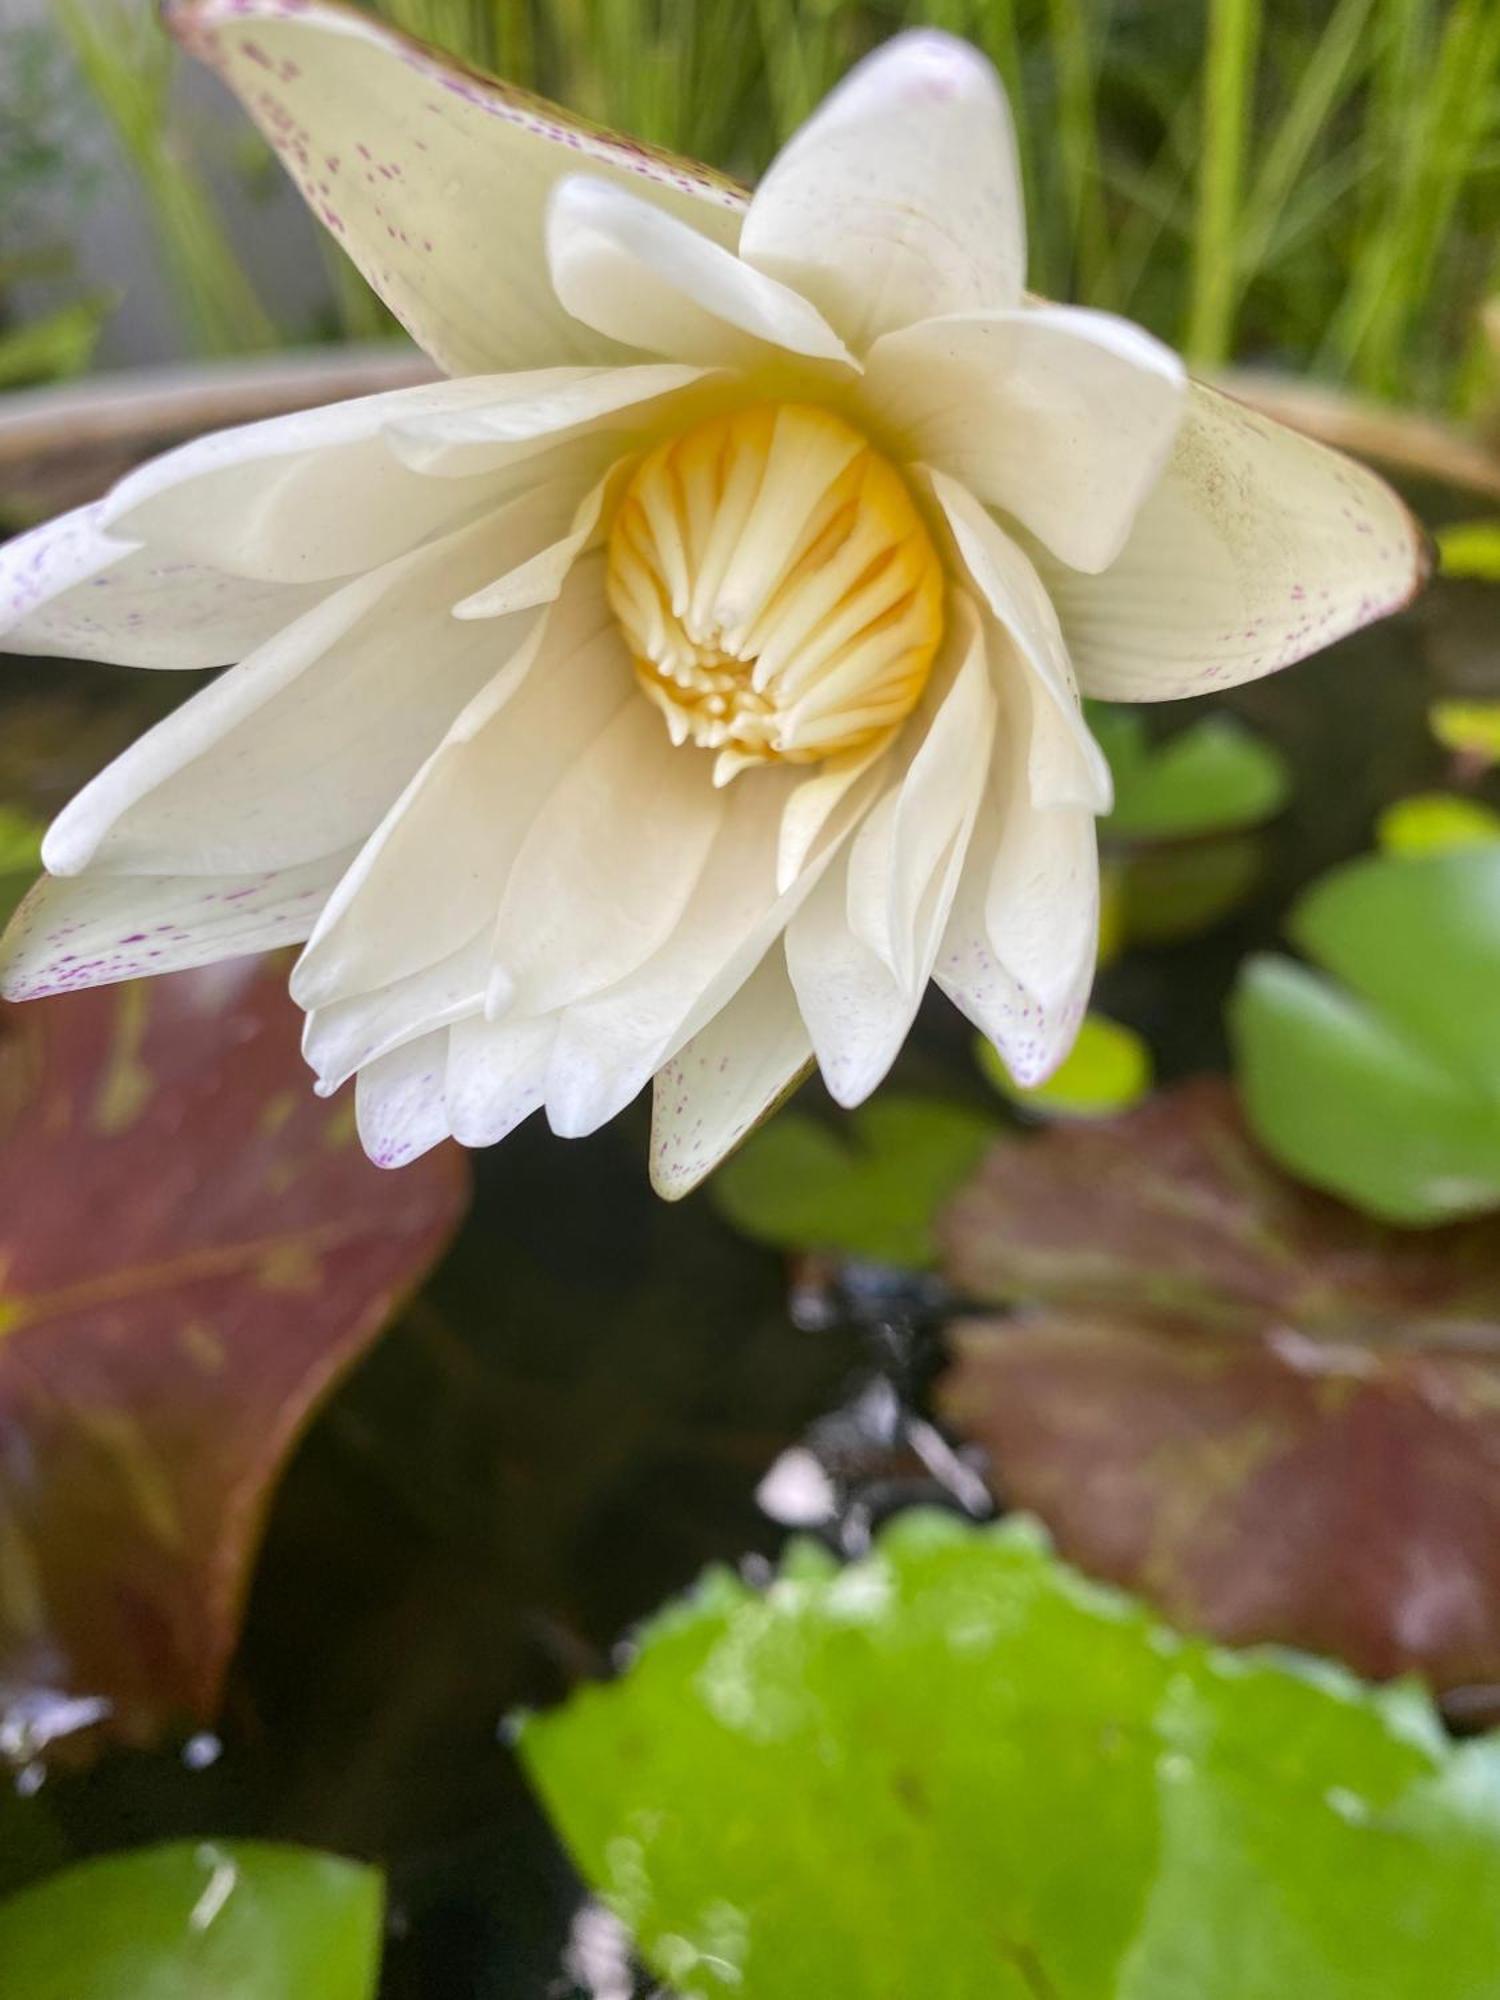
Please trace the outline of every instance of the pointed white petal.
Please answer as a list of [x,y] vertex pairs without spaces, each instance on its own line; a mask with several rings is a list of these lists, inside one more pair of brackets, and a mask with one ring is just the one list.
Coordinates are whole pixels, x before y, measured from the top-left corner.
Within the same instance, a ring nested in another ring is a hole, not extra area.
[[75,881],[44,877],[26,897],[0,944],[0,997],[22,1000],[192,967],[301,942],[312,930],[322,906],[352,854],[344,853],[280,873],[233,877],[121,877],[90,875]]
[[853,368],[852,356],[818,311],[806,299],[648,201],[591,177],[577,176],[560,183],[548,211],[547,248],[553,282],[562,303],[580,320],[630,347],[705,366],[744,366],[778,351]]
[[1033,684],[1014,676],[1005,683],[989,779],[934,969],[935,980],[996,1047],[1020,1084],[1042,1081],[1065,1056],[1085,1011],[1097,955],[1098,899],[1097,839],[1093,814],[1082,807],[1038,802],[1028,776],[1039,760],[1032,738],[1062,728],[1055,708]]
[[457,1022],[450,1033],[445,1092],[448,1117],[455,1137],[466,1146],[485,1146],[497,1143],[542,1106],[547,1063],[557,1026],[552,1018],[491,1023],[478,1015]]
[[903,1043],[929,979],[987,777],[997,709],[979,616],[960,599],[955,606],[956,622],[927,696],[892,754],[884,789],[847,848],[792,919],[787,931],[787,967],[826,1082],[836,1100],[848,1106],[862,1101],[883,1077]]
[[[114,535],[236,575],[302,584],[346,577],[388,561],[504,498],[504,484],[491,470],[460,480],[425,478],[401,461],[390,435],[399,424],[459,415],[521,393],[526,379],[494,377],[413,387],[281,416],[196,439],[138,468],[116,486],[103,505],[101,524]],[[589,379],[593,371],[562,371]]]
[[510,553],[521,560],[558,529],[567,514],[560,499],[549,511],[529,501],[345,586],[203,690],[132,745],[69,804],[47,835],[43,859],[54,872],[73,875],[92,863],[117,871],[217,873],[293,865],[365,838],[474,692],[490,679],[529,629],[529,618],[479,625],[456,622],[450,608]]
[[1157,700],[1203,693],[1253,680],[1294,662],[1408,602],[1427,575],[1429,560],[1424,533],[1392,490],[1371,471],[1202,385],[1192,384],[1189,413],[1167,471],[1146,504],[1118,561],[1100,577],[1081,576],[1039,556],[1082,686],[1089,695],[1112,700]]
[[870,351],[863,391],[866,405],[899,433],[907,455],[941,469],[987,504],[1004,509],[1074,569],[1097,573],[1117,558],[1142,504],[1163,473],[1186,406],[1187,378],[1173,352],[1128,322],[1108,314],[1063,307],[1038,307],[995,314],[929,319],[886,336]]
[[489,934],[480,931],[465,947],[419,972],[374,991],[314,1010],[307,1017],[303,1040],[303,1055],[318,1077],[320,1092],[330,1093],[362,1067],[423,1034],[482,1010],[489,960]]
[[938,314],[1011,308],[1019,299],[1025,268],[1024,222],[1014,136],[1005,97],[991,66],[969,46],[942,33],[918,31],[896,37],[852,72],[781,152],[755,192],[740,241],[741,255],[810,299],[858,354],[883,333]]
[[621,482],[620,475],[628,471],[629,461],[607,478],[598,482],[578,505],[566,534],[453,606],[453,615],[461,620],[492,619],[555,602],[580,553],[602,540],[600,530],[608,499]]
[[[323,1006],[407,976],[460,948],[481,928],[492,926],[512,866],[536,812],[574,761],[635,690],[630,666],[603,595],[601,557],[582,559],[555,605],[543,614],[512,662],[483,687],[393,806],[344,879],[293,975],[292,990],[302,1006]],[[481,638],[496,626],[452,621],[456,630]]]
[[565,473],[576,478],[579,493],[640,439],[654,437],[664,425],[690,420],[681,413],[694,407],[694,390],[707,389],[722,379],[706,370],[671,362],[586,369],[552,369],[493,379],[495,391],[468,404],[395,418],[384,430],[389,447],[409,468],[431,477],[460,479],[484,474],[502,481],[506,491]]
[[884,1078],[906,1038],[921,1002],[956,891],[970,838],[972,809],[952,838],[924,888],[914,921],[916,961],[910,979],[899,978],[855,929],[850,915],[860,907],[852,850],[840,856],[792,918],[786,933],[787,966],[826,1086],[837,1102],[849,1108],[861,1103]]
[[886,744],[878,743],[872,747],[829,758],[809,776],[802,779],[789,797],[782,817],[778,849],[776,883],[779,894],[795,883],[826,822],[852,787],[889,752]]
[[657,1074],[654,1090],[651,1153],[651,1184],[664,1199],[677,1200],[697,1186],[804,1075],[812,1063],[811,1043],[799,1011],[780,947],[774,946],[736,994]]
[[383,1056],[359,1072],[356,1087],[356,1122],[361,1143],[375,1166],[394,1169],[408,1164],[451,1135],[444,1105],[444,1087],[448,1033],[437,1029]]
[[505,889],[495,933],[495,959],[518,1013],[543,1014],[601,992],[629,974],[668,940],[692,895],[727,812],[726,794],[714,787],[712,759],[697,750],[673,746],[658,710],[642,698],[629,699],[563,775],[530,824]]
[[704,168],[581,123],[555,105],[483,78],[385,27],[366,12],[304,0],[175,0],[168,17],[180,40],[213,65],[255,118],[311,206],[422,347],[451,375],[614,358],[618,352],[562,309],[548,280],[543,249],[543,214],[552,186],[581,167],[629,187],[725,243],[735,242],[745,199],[741,191]]
[[[950,654],[959,663],[940,692],[935,687],[904,733],[912,742],[904,773],[889,795],[890,853],[872,869],[865,866],[863,826],[850,848],[850,927],[881,954],[900,983],[919,991],[925,985],[938,938],[923,931],[923,920],[933,922],[930,891],[955,843],[966,844],[988,768],[997,710],[984,637],[978,617],[961,600],[956,603]],[[940,930],[945,910],[935,919]]]
[[102,503],[93,503],[6,542],[0,549],[0,651],[100,660],[144,668],[195,669],[225,665],[261,644],[311,606],[320,594],[316,589],[245,579],[105,533],[100,525]]
[[668,942],[633,974],[608,992],[564,1010],[549,1067],[546,1110],[554,1131],[576,1137],[598,1128],[628,1104],[661,1066],[723,1007],[750,975],[843,844],[867,807],[871,780],[853,788],[827,822],[798,879],[778,895],[774,879],[780,822],[791,783],[786,773],[759,772],[729,788],[729,811],[691,902]]
[[1033,761],[1029,776],[1030,792],[1038,804],[1079,804],[1098,814],[1109,810],[1113,799],[1109,768],[1084,719],[1072,665],[1055,610],[1038,573],[1025,554],[959,483],[936,471],[929,475],[933,491],[951,528],[960,558],[981,600],[1010,639],[1010,648],[998,649],[994,665],[1001,677],[1021,669],[1054,711],[1061,728],[1030,731]]

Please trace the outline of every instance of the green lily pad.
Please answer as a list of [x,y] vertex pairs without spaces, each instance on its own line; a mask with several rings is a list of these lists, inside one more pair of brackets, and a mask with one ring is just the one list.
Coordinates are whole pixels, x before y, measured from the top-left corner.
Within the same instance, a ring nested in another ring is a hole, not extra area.
[[41,846],[44,829],[41,819],[0,802],[0,929],[8,921],[41,869]]
[[1091,706],[1090,724],[1110,763],[1115,783],[1115,806],[1106,823],[1108,833],[1129,840],[1183,839],[1246,829],[1263,824],[1282,808],[1290,792],[1290,777],[1284,760],[1274,747],[1228,714],[1211,714],[1159,745],[1151,744],[1144,718],[1134,710]]
[[0,1904],[0,1963],[6,2000],[372,2000],[378,1976],[383,1918],[383,1887],[377,1870],[329,1855],[270,1844],[203,1841],[160,1846],[80,1864]]
[[1435,532],[1442,573],[1450,577],[1500,583],[1500,520],[1481,519],[1451,524]]
[[1482,801],[1460,793],[1419,793],[1395,801],[1382,812],[1376,824],[1376,840],[1381,852],[1397,855],[1429,854],[1500,842],[1500,813]]
[[1044,1118],[1095,1118],[1126,1110],[1146,1096],[1152,1085],[1153,1066],[1150,1048],[1136,1031],[1103,1015],[1091,1013],[1084,1019],[1070,1054],[1046,1082],[1028,1089],[1016,1084],[992,1045],[980,1036],[974,1041],[976,1059],[987,1080],[1009,1101]]
[[1437,741],[1457,755],[1483,768],[1500,762],[1500,701],[1450,699],[1433,703],[1428,713],[1429,724]]
[[1425,1225],[1500,1205],[1500,847],[1485,844],[1431,855],[1364,859],[1324,879],[1295,906],[1288,929],[1321,973],[1270,956],[1248,962],[1231,1002],[1230,1019],[1247,1116],[1259,1140],[1293,1172],[1387,1220]]
[[648,1963],[683,1996],[739,1995],[739,2000],[888,2000],[917,1993],[938,2000],[1288,2000],[1473,2000],[1492,1989],[1500,1953],[1500,1742],[1446,1743],[1425,1699],[1410,1689],[1371,1692],[1337,1670],[1292,1658],[1232,1654],[1164,1628],[1136,1604],[1065,1569],[1024,1521],[976,1531],[946,1517],[912,1513],[887,1530],[868,1559],[837,1571],[826,1558],[792,1558],[764,1595],[722,1573],[654,1624],[627,1676],[523,1727],[521,1755],[586,1875],[633,1932]]
[[783,1114],[758,1132],[720,1169],[710,1188],[719,1212],[745,1235],[784,1250],[824,1250],[915,1269],[930,1264],[936,1255],[930,1224],[940,1206],[968,1177],[995,1131],[994,1122],[966,1108],[932,1100],[894,1095],[876,1098],[837,1129],[795,1112]]

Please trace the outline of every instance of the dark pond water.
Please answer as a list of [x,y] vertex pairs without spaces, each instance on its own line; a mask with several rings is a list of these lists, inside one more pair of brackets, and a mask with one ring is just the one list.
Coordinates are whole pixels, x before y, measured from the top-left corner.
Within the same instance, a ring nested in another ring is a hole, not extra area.
[[[84,1774],[52,1773],[36,1794],[0,1809],[0,1888],[73,1856],[184,1834],[264,1833],[380,1860],[390,1870],[392,1930],[384,1991],[389,2000],[529,2000],[629,1990],[569,1969],[569,1941],[583,1892],[518,1774],[503,1722],[518,1705],[552,1702],[581,1677],[607,1672],[632,1624],[716,1560],[753,1563],[774,1554],[785,1530],[757,1504],[757,1487],[780,1453],[810,1433],[844,1481],[843,1535],[856,1540],[875,1515],[912,1497],[948,1497],[906,1432],[938,1357],[940,1334],[920,1292],[869,1285],[858,1302],[806,1275],[795,1299],[784,1262],[735,1238],[702,1195],[668,1209],[646,1187],[644,1106],[590,1142],[561,1144],[535,1123],[477,1162],[477,1201],[460,1240],[428,1289],[317,1420],[277,1498],[223,1715],[212,1739],[104,1759]],[[1233,700],[1291,754],[1297,773],[1297,802],[1274,831],[1266,886],[1235,920],[1195,943],[1133,955],[1105,975],[1101,1003],[1148,1034],[1166,1075],[1222,1064],[1221,998],[1244,950],[1272,938],[1291,887],[1365,844],[1379,802],[1434,780],[1442,764],[1422,722],[1435,685],[1472,686],[1488,651],[1476,608],[1452,592],[1413,618]],[[17,666],[0,669],[3,712],[17,722],[0,754],[0,786],[49,810],[138,717],[114,718],[119,678]],[[898,1083],[987,1102],[957,1017],[935,1005],[900,1064]]]

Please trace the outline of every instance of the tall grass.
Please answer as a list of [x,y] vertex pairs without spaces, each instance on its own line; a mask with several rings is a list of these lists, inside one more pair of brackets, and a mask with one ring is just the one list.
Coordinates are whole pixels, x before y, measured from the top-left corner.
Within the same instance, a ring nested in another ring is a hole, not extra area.
[[[1032,220],[1032,282],[1042,289],[1130,312],[1208,365],[1232,358],[1270,360],[1400,400],[1461,408],[1494,391],[1493,344],[1480,336],[1480,308],[1500,279],[1500,0],[1048,0],[366,0],[405,29],[597,118],[751,177],[857,55],[904,24],[927,21],[971,38],[996,60],[1013,97]],[[119,0],[85,0],[55,3],[149,193],[202,344],[264,336],[264,317],[241,290],[194,178],[173,155],[158,58],[129,54],[134,81],[124,82],[107,60]],[[367,325],[358,292],[344,286],[343,313],[350,327]]]

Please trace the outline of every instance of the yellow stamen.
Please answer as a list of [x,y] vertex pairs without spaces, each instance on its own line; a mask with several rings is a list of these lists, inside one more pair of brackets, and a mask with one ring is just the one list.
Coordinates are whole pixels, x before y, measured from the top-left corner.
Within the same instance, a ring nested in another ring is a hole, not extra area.
[[654,450],[635,471],[619,502],[608,544],[607,589],[644,690],[662,711],[673,740],[717,750],[715,780],[721,784],[751,763],[807,763],[872,745],[892,735],[919,701],[943,633],[943,576],[936,549],[900,475],[848,423],[816,405],[761,404],[701,422]]

